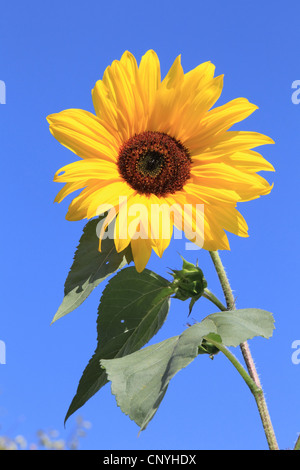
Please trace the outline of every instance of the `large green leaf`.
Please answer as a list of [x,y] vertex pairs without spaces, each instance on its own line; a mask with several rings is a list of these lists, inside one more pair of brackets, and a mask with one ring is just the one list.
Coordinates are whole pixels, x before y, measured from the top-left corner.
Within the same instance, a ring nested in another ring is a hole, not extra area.
[[101,364],[105,369],[112,384],[112,392],[115,396],[118,404],[122,410],[126,414],[139,425],[141,430],[145,429],[157,410],[165,394],[170,381],[174,375],[193,361],[198,354],[198,349],[204,339],[209,339],[210,334],[225,346],[232,346],[237,345],[255,336],[262,336],[267,338],[271,336],[274,328],[274,321],[271,313],[257,309],[240,309],[242,310],[229,311],[212,314],[207,317],[201,322],[195,324],[187,329],[180,335],[143,349],[121,358],[106,360],[101,360]]
[[202,321],[205,322],[212,321],[217,329],[217,333],[222,337],[222,343],[226,346],[237,346],[243,342],[258,336],[268,338],[272,335],[274,328],[274,320],[272,314],[269,312],[261,309],[253,308],[249,308],[247,309],[240,309],[215,313],[208,316]]
[[100,367],[100,360],[124,356],[138,350],[148,342],[162,326],[169,311],[170,297],[173,291],[169,288],[169,281],[147,269],[139,274],[133,266],[122,270],[111,279],[103,292],[99,306],[97,323],[98,339],[98,344],[94,354],[83,373],[79,383],[78,388],[67,413],[66,419],[79,408],[103,386],[108,382],[105,370]]
[[74,310],[86,299],[96,286],[113,273],[132,261],[132,256],[130,246],[118,254],[115,248],[114,240],[108,237],[101,242],[101,253],[98,249],[99,245],[99,239],[97,235],[104,220],[104,215],[102,217],[89,221],[84,228],[82,236],[74,256],[74,260],[64,286],[64,297],[62,302],[52,321],[53,322]]

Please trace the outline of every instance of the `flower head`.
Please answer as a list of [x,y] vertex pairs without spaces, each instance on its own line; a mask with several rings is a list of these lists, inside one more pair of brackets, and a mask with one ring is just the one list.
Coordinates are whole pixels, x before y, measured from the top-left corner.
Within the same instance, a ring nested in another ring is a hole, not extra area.
[[146,265],[153,249],[160,257],[169,244],[174,225],[185,233],[188,239],[208,250],[230,249],[225,230],[243,237],[248,236],[246,222],[236,208],[237,202],[247,201],[269,193],[272,186],[256,172],[274,168],[258,153],[250,149],[273,142],[271,138],[258,133],[230,130],[231,126],[249,116],[257,107],[244,98],[237,98],[224,105],[211,109],[221,94],[223,83],[223,76],[214,77],[214,66],[207,61],[184,75],[179,56],[175,60],[165,78],[161,81],[160,64],[156,53],[150,49],[142,58],[139,67],[132,53],[126,51],[119,61],[115,61],[105,70],[102,80],[98,80],[92,92],[92,97],[96,115],[79,109],[70,109],[48,116],[51,134],[82,159],[65,166],[56,173],[54,181],[66,183],[55,199],[58,203],[75,190],[82,190],[71,202],[66,218],[70,220],[89,219],[108,210],[106,228],[114,220],[114,236],[116,249],[121,252],[130,242],[137,271],[142,271]]

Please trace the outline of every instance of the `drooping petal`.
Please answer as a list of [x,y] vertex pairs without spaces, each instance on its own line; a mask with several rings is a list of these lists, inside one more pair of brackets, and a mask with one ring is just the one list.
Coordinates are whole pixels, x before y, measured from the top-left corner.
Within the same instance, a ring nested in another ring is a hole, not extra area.
[[159,257],[162,257],[163,253],[170,243],[173,231],[174,219],[174,214],[166,199],[164,198],[159,198],[153,194],[151,197],[147,199],[149,219],[149,232],[151,237],[153,249]]
[[152,249],[151,240],[147,239],[137,238],[139,239],[132,239],[131,241],[131,245],[132,253],[136,269],[138,272],[142,272],[145,268],[150,258]]
[[66,183],[63,187],[57,194],[54,200],[54,202],[60,203],[63,199],[73,192],[77,190],[82,189],[88,184],[86,180],[82,180],[78,181],[69,183]]
[[248,237],[248,227],[246,222],[244,218],[240,213],[233,205],[227,204],[211,206],[207,209],[209,216],[208,216],[210,220],[213,216],[216,221],[223,229],[241,237]]
[[118,215],[116,221],[114,235],[116,250],[119,252],[126,248],[130,242],[133,236],[136,236],[136,232],[138,231],[138,227],[142,221],[143,217],[143,210],[145,213],[148,209],[147,206],[141,206],[140,196],[134,191],[130,196],[125,198],[121,202]]
[[[94,193],[101,187],[101,181],[93,184],[89,184],[89,186],[82,190],[80,194],[72,200],[69,206],[68,211],[66,215],[66,219],[70,221],[76,221],[81,220],[87,217],[87,212],[89,204],[93,198]],[[104,182],[103,185],[107,185]]]

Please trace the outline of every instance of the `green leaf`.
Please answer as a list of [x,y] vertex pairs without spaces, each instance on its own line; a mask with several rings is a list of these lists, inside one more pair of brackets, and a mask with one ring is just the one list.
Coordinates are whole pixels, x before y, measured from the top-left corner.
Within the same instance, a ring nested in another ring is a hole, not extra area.
[[206,348],[209,343],[209,338],[216,337],[226,346],[238,345],[242,342],[255,336],[271,337],[274,327],[274,322],[271,313],[257,309],[240,309],[242,310],[229,311],[212,314],[207,317],[201,322],[195,324],[187,329],[180,335],[143,349],[121,358],[106,360],[101,360],[101,364],[105,369],[109,379],[112,383],[112,391],[122,411],[126,414],[140,426],[140,431],[144,430],[156,412],[165,394],[170,381],[179,371],[193,361],[198,354],[198,348],[203,344],[202,353],[206,350],[211,355],[211,350]]
[[149,341],[163,325],[169,310],[171,290],[168,281],[150,270],[146,269],[139,274],[133,266],[122,270],[110,280],[103,292],[99,307],[97,320],[98,344],[94,354],[83,373],[79,383],[78,388],[67,413],[66,419],[79,408],[103,386],[108,382],[105,370],[100,368],[100,360],[104,358],[108,359],[127,355],[139,349]]
[[112,382],[112,392],[116,397],[117,403],[121,410],[126,414],[140,426],[140,431],[144,430],[156,412],[166,392],[171,378],[180,370],[188,365],[198,354],[198,345],[201,345],[203,336],[211,332],[211,328],[197,324],[190,327],[179,336],[175,336],[157,344],[149,346],[141,350],[121,358],[109,360],[101,360],[101,364],[105,369],[108,375],[108,379]]
[[212,314],[206,317],[203,321],[212,321],[217,329],[217,333],[222,337],[222,343],[226,346],[237,346],[243,342],[258,336],[268,338],[272,335],[274,328],[274,320],[272,314],[269,312],[261,309],[253,308],[246,309],[240,309],[229,311],[225,311]]
[[132,261],[131,246],[118,254],[115,248],[114,240],[109,238],[103,239],[101,245],[101,253],[98,249],[99,245],[99,239],[97,235],[106,216],[102,216],[99,218],[93,219],[87,223],[83,230],[83,233],[76,251],[73,263],[65,283],[63,300],[51,323],[66,315],[81,305],[84,300],[89,296],[93,289],[110,275]]

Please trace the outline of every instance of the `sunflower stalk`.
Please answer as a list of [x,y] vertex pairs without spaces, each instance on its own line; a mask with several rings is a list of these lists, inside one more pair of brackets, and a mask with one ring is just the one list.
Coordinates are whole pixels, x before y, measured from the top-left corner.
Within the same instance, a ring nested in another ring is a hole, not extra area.
[[[255,387],[242,375],[248,384],[251,391],[254,396],[258,409],[268,444],[270,450],[279,450],[277,441],[271,420],[267,405],[261,384],[254,362],[249,346],[247,342],[243,342],[240,346],[241,351],[247,367],[250,377],[254,383]],[[220,257],[218,251],[210,251],[210,255],[220,281],[225,298],[228,311],[229,310],[235,310],[235,301],[231,287],[224,267]],[[215,301],[216,298],[209,292],[208,296],[209,300],[213,301],[217,305]],[[219,301],[217,302],[220,304],[219,308],[224,305]],[[241,373],[241,368],[236,367],[238,371]],[[236,366],[236,364],[229,358],[234,365]]]

